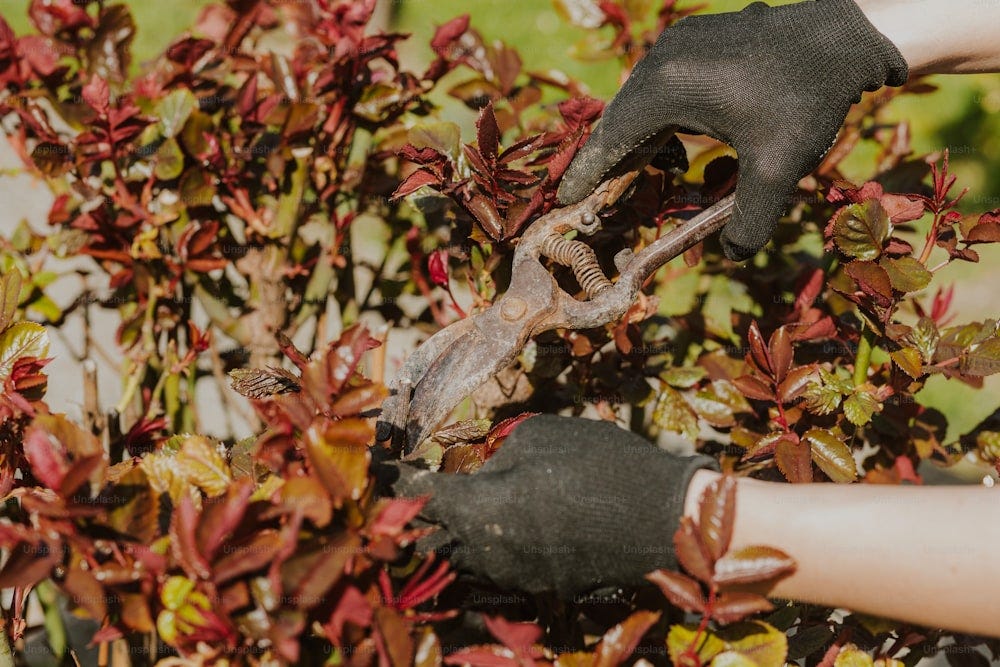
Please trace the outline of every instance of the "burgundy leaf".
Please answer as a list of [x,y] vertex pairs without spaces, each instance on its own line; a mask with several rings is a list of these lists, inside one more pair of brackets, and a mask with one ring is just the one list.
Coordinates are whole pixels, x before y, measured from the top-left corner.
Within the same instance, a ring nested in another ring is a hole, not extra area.
[[673,605],[686,611],[700,613],[704,611],[704,601],[701,589],[697,582],[683,574],[662,570],[658,570],[648,574],[644,577],[658,586],[665,596]]
[[681,519],[681,524],[675,533],[674,538],[675,551],[680,565],[688,572],[699,580],[708,583],[712,577],[712,563],[701,542],[700,535],[691,518],[686,516]]
[[765,341],[756,321],[753,321],[750,325],[747,336],[750,352],[748,363],[752,361],[763,373],[773,377],[774,373],[770,356]]
[[779,383],[783,381],[791,367],[793,362],[793,352],[790,337],[786,327],[782,326],[775,331],[771,336],[769,342],[768,351],[772,366],[773,375],[775,382]]
[[732,382],[742,394],[753,399],[773,402],[776,398],[774,392],[768,384],[756,377],[747,375],[735,378]]
[[781,550],[765,546],[749,546],[728,554],[716,562],[715,569],[714,582],[719,585],[745,584],[776,579],[792,574],[796,568],[795,560]]
[[795,483],[807,483],[812,482],[812,464],[809,446],[803,443],[783,438],[776,443],[775,452],[775,461],[779,469],[788,480]]
[[713,608],[712,618],[723,625],[742,620],[748,616],[759,613],[770,612],[775,608],[765,597],[753,593],[739,592],[727,592],[720,595],[717,599]]
[[636,611],[623,621],[606,632],[595,650],[593,663],[592,667],[614,667],[624,664],[632,654],[644,635],[660,618],[660,612]]
[[514,651],[518,656],[525,656],[530,655],[532,647],[542,638],[543,630],[537,624],[528,622],[510,622],[500,616],[492,616],[484,615],[483,619],[488,629],[492,635],[507,647]]
[[730,475],[725,475],[705,489],[699,502],[699,529],[701,540],[711,561],[717,560],[729,549],[735,516],[736,478]]
[[478,150],[488,164],[492,165],[496,163],[499,147],[500,132],[492,104],[492,101],[481,110],[476,123],[477,131],[477,140]]

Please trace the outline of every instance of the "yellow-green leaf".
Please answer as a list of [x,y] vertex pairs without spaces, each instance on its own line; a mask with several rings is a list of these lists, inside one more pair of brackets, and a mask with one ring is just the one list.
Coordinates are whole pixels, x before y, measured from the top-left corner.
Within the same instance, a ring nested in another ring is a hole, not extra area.
[[11,267],[0,279],[0,331],[5,330],[12,322],[19,302],[22,280],[21,272],[16,268]]
[[[697,635],[697,625],[677,625],[671,626],[667,637],[666,644],[671,661],[675,665],[680,664],[681,658]],[[710,630],[705,630],[695,648],[698,658],[703,664],[709,662],[717,655],[726,650],[726,644]]]
[[871,656],[860,650],[853,644],[846,644],[840,651],[834,661],[834,667],[874,667],[874,662]]
[[729,626],[718,632],[719,637],[725,641],[727,649],[734,651],[750,659],[759,667],[783,667],[787,656],[788,645],[786,635],[764,621],[750,621]]
[[848,420],[853,424],[857,426],[862,426],[868,423],[874,414],[881,411],[882,406],[873,395],[865,391],[858,391],[850,396],[845,400],[843,405],[844,413]]
[[833,226],[833,241],[844,254],[863,260],[875,260],[882,252],[882,247],[890,232],[890,223],[888,214],[876,199],[845,207],[836,216]]
[[15,363],[18,359],[28,357],[43,358],[47,355],[49,348],[49,340],[45,327],[36,323],[28,322],[17,322],[6,328],[0,335],[0,383],[11,373]]
[[191,435],[185,439],[174,459],[174,463],[183,476],[210,497],[221,495],[234,481],[228,465],[219,451],[217,445],[205,437],[198,435]]
[[922,375],[922,360],[920,351],[912,347],[905,347],[890,353],[891,360],[905,373],[911,378],[916,379]]
[[191,113],[198,107],[198,102],[193,93],[188,88],[176,88],[158,103],[155,110],[157,116],[159,117],[164,136],[171,139],[180,132]]
[[679,433],[691,439],[696,437],[699,429],[696,416],[692,409],[679,392],[665,384],[657,398],[653,413],[653,419],[655,424],[662,429],[673,432]]
[[745,656],[735,651],[725,651],[714,657],[710,664],[711,667],[758,667],[757,663]]
[[917,291],[927,287],[931,280],[933,275],[925,266],[913,257],[906,256],[898,258],[882,258],[879,262],[880,266],[888,273],[893,289],[904,293]]

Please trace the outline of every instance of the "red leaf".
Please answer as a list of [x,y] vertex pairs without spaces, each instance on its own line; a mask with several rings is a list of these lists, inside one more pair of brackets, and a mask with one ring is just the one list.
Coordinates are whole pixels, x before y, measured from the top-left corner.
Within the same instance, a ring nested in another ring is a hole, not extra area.
[[588,125],[599,117],[603,111],[605,105],[602,101],[589,97],[578,97],[561,102],[558,106],[559,111],[571,132],[583,126]]
[[481,645],[463,648],[443,658],[444,663],[450,665],[470,665],[474,667],[522,667],[523,662],[515,657],[510,649],[499,645]]
[[415,191],[424,186],[436,186],[441,184],[441,178],[426,169],[418,169],[405,178],[392,194],[390,199],[398,199],[410,194]]
[[21,541],[11,551],[0,573],[0,588],[5,589],[32,586],[49,576],[53,567],[62,561],[62,548],[58,542],[52,542],[42,539],[35,543]]
[[439,249],[430,254],[428,260],[428,266],[429,276],[432,282],[437,285],[448,288],[449,282],[447,251],[443,249]]
[[701,543],[699,534],[691,518],[686,516],[681,519],[681,524],[675,533],[674,538],[675,551],[680,564],[685,570],[698,579],[706,583],[712,580],[712,564]]
[[480,224],[485,232],[493,239],[498,240],[503,239],[503,228],[499,214],[493,202],[481,194],[477,193],[464,205]]
[[254,490],[255,483],[249,476],[238,480],[226,490],[225,494],[216,498],[203,500],[203,509],[196,533],[196,539],[200,552],[210,559],[214,556],[216,549],[233,533],[245,514],[249,499]]
[[477,131],[477,143],[479,151],[490,165],[495,164],[498,154],[500,133],[493,107],[492,101],[481,110],[476,123]]
[[924,213],[924,206],[923,201],[911,199],[907,196],[894,194],[885,194],[880,198],[880,202],[893,224],[897,225],[916,220],[922,217]]
[[469,15],[466,14],[455,18],[438,27],[431,41],[431,46],[434,51],[440,54],[441,52],[459,37],[468,30],[470,19]]
[[704,545],[711,560],[718,560],[729,548],[735,515],[736,479],[730,475],[726,475],[705,489],[699,503],[699,530],[702,544]]
[[110,104],[110,90],[107,82],[96,74],[93,74],[89,83],[84,86],[82,90],[82,96],[85,102],[96,112],[100,115],[106,115]]
[[503,644],[520,656],[530,655],[532,647],[538,642],[543,633],[542,628],[531,622],[510,622],[500,616],[491,617],[484,614],[483,619],[490,633]]
[[644,576],[646,579],[657,585],[671,604],[686,611],[700,613],[704,611],[704,600],[700,586],[692,579],[683,574],[662,570],[658,570]]
[[353,586],[347,586],[337,598],[337,603],[327,623],[323,626],[327,637],[334,645],[339,646],[345,624],[350,623],[358,627],[365,628],[371,624],[372,618],[372,607],[366,597]]
[[413,518],[417,516],[427,500],[426,498],[396,498],[386,500],[377,515],[368,528],[369,534],[373,536],[385,535],[390,536],[398,535]]
[[209,565],[197,548],[196,533],[200,517],[190,494],[184,493],[175,509],[171,523],[170,534],[171,538],[170,545],[175,559],[192,579],[207,579],[211,574]]
[[500,444],[516,427],[529,418],[540,413],[534,412],[525,412],[515,416],[504,419],[493,426],[486,437],[486,444],[490,448],[491,452],[500,446]]
[[728,592],[720,595],[717,599],[713,608],[712,618],[722,624],[726,624],[741,620],[753,614],[772,611],[774,607],[765,597],[753,593],[739,592]]

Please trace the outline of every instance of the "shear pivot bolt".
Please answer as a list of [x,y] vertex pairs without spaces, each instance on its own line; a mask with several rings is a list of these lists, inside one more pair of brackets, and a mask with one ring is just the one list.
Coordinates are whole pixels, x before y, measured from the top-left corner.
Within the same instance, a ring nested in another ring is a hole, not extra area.
[[501,316],[508,321],[512,321],[520,319],[526,312],[527,305],[523,298],[516,297],[508,297],[503,302],[501,306]]

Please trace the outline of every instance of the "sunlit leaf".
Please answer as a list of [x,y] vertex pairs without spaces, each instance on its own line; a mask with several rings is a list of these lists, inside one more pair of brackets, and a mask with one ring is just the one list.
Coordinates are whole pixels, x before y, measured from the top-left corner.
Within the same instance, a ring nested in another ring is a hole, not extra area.
[[814,428],[806,432],[802,437],[802,441],[810,446],[812,459],[823,472],[834,482],[851,482],[857,480],[857,471],[855,462],[850,449],[842,440],[826,429]]
[[193,93],[187,88],[181,87],[173,90],[156,104],[155,113],[159,120],[164,136],[168,138],[172,138],[178,135],[191,115],[198,107],[198,103]]
[[706,583],[712,580],[712,563],[701,542],[700,534],[690,517],[683,517],[673,539],[677,558],[680,564],[685,570],[698,579]]
[[711,630],[699,631],[696,625],[681,625],[677,624],[670,627],[666,642],[667,648],[672,664],[677,665],[683,664],[682,657],[698,636],[699,640],[694,646],[698,658],[702,664],[708,663],[717,655],[726,650],[726,643]]
[[0,335],[0,381],[9,376],[16,360],[25,357],[43,358],[48,354],[49,346],[49,340],[47,332],[44,326],[30,322],[17,322],[4,329]]
[[729,626],[718,632],[718,636],[725,642],[727,648],[737,652],[752,660],[760,667],[783,667],[787,654],[788,645],[785,633],[779,631],[765,622],[759,621],[750,621]]
[[714,581],[720,585],[742,584],[763,581],[786,576],[794,572],[796,568],[795,561],[781,550],[765,546],[748,546],[727,554],[716,562]]
[[890,234],[890,224],[888,215],[878,200],[873,199],[861,203],[847,206],[836,215],[833,225],[833,241],[840,250],[849,256],[864,260],[873,260],[881,254],[883,244]]
[[683,396],[671,387],[665,385],[661,388],[653,410],[653,421],[660,428],[669,431],[679,433],[690,439],[696,438],[699,431],[696,415]]
[[178,452],[174,458],[174,464],[184,477],[210,497],[217,496],[223,494],[233,481],[232,475],[228,465],[220,452],[217,444],[202,436],[194,435],[185,438]]
[[872,394],[866,391],[856,391],[845,400],[843,406],[844,414],[851,423],[857,426],[863,426],[869,422],[874,414],[881,411],[882,405]]
[[833,662],[834,667],[874,667],[874,662],[871,656],[865,652],[858,649],[857,645],[851,644],[846,644],[840,650]]
[[921,353],[915,347],[904,347],[899,350],[894,351],[889,354],[894,364],[910,377],[914,379],[918,378],[923,374]]
[[897,258],[882,258],[878,264],[887,272],[893,289],[904,293],[918,291],[927,287],[934,275],[922,264],[913,257],[906,256]]
[[368,468],[371,458],[369,443],[374,440],[374,429],[363,419],[326,420],[321,418],[312,424],[307,431],[304,438],[306,455],[316,474],[323,483],[338,508],[345,499],[358,500],[368,483]]
[[594,652],[593,667],[614,667],[623,663],[630,657],[643,636],[660,618],[660,612],[638,611],[633,613],[623,621],[606,632]]

